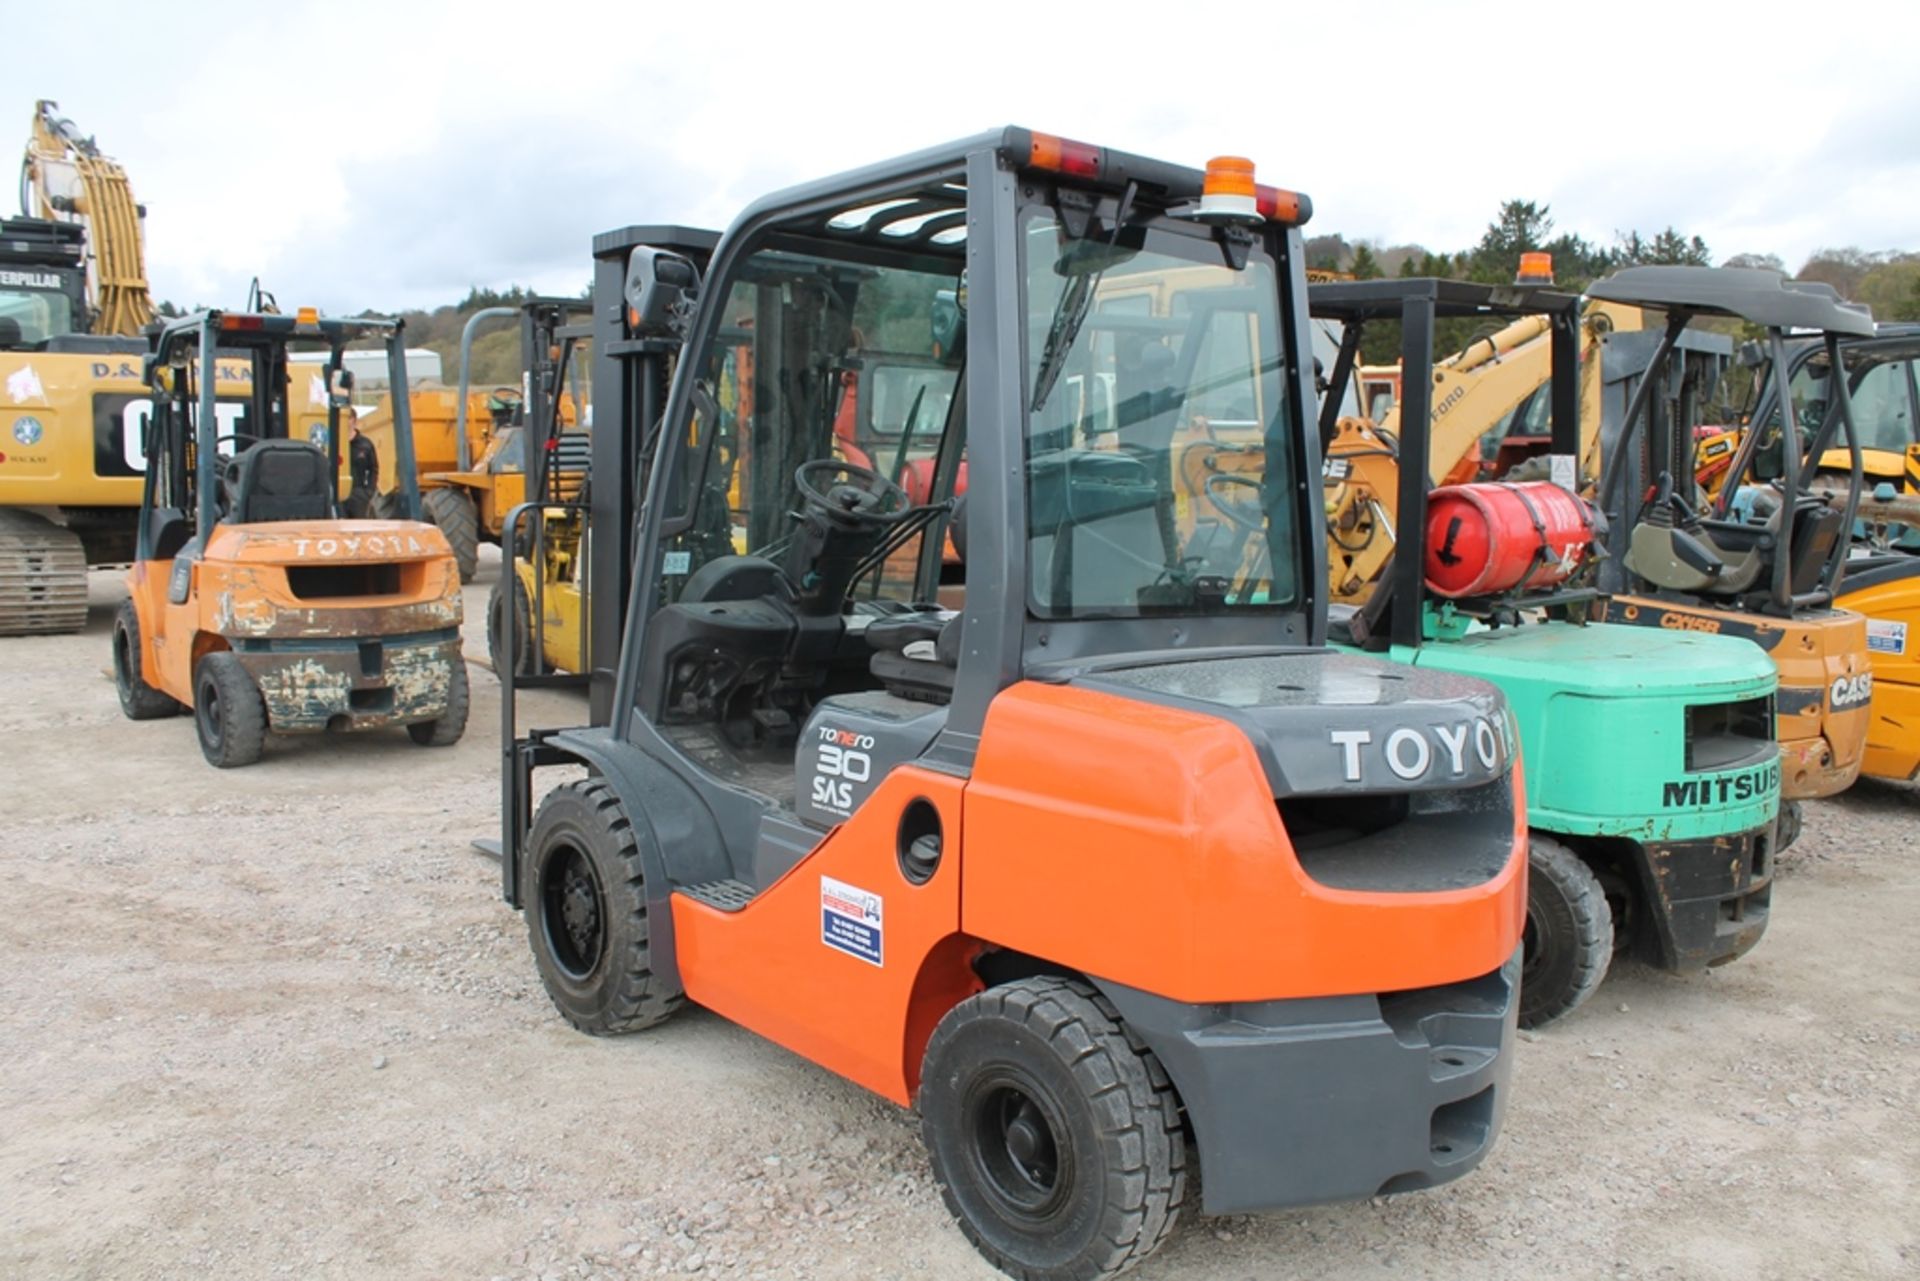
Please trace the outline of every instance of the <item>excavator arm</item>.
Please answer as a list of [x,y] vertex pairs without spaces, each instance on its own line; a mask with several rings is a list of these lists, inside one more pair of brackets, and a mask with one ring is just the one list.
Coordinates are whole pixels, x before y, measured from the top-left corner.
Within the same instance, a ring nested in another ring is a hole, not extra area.
[[22,168],[21,202],[24,215],[84,226],[87,237],[88,299],[94,334],[136,336],[152,320],[154,311],[144,267],[143,209],[135,200],[125,171],[69,120],[56,115],[58,103],[40,99],[36,107]]

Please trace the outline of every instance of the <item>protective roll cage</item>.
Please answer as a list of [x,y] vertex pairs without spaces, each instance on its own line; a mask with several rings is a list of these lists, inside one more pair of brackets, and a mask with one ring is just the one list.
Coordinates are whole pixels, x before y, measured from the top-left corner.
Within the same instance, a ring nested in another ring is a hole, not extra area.
[[[1430,488],[1433,412],[1434,324],[1437,319],[1482,318],[1504,322],[1535,315],[1546,315],[1550,326],[1551,358],[1550,404],[1552,453],[1579,457],[1577,344],[1580,298],[1539,286],[1497,287],[1434,277],[1311,284],[1308,309],[1314,319],[1336,321],[1343,325],[1341,345],[1321,403],[1319,433],[1323,452],[1334,438],[1346,388],[1355,375],[1363,331],[1368,322],[1397,321],[1401,324],[1401,383],[1394,549],[1385,581],[1362,611],[1356,641],[1389,610],[1388,642],[1416,648],[1424,641],[1419,603],[1423,599],[1427,500]],[[1592,590],[1570,590],[1529,597],[1529,605],[1555,606],[1593,597]],[[1471,612],[1475,602],[1455,602]]]
[[[1024,467],[1024,442],[1014,425],[1025,421],[1022,270],[1018,231],[1023,210],[1055,193],[1054,211],[1069,232],[1100,217],[1100,209],[1136,200],[1169,214],[1199,207],[1205,175],[1197,169],[1010,126],[772,193],[750,204],[712,248],[687,296],[730,287],[748,257],[771,250],[823,254],[851,264],[920,268],[971,286],[972,305],[961,296],[968,353],[948,413],[999,428],[969,433],[965,445],[970,470],[968,563],[1002,586],[967,602],[968,660],[960,664],[945,728],[924,758],[932,768],[969,773],[989,702],[1033,666],[1096,663],[1107,650],[1164,650],[1177,625],[1161,618],[1083,621],[1029,620],[1026,595],[1024,490],[1004,480]],[[641,442],[623,461],[642,489],[637,502],[606,526],[595,520],[595,558],[620,556],[626,581],[624,619],[594,610],[592,705],[595,727],[615,743],[653,740],[638,698],[650,603],[659,598],[664,565],[654,550],[690,523],[693,514],[665,510],[670,468],[655,464],[702,396],[700,361],[724,324],[724,308],[688,305],[678,316],[671,337],[626,326],[614,341],[598,341],[608,317],[624,317],[627,308],[595,307],[596,390],[620,384],[626,412],[611,417],[621,439]],[[1219,226],[1214,231],[1230,258],[1275,235],[1289,421],[1313,412],[1300,227],[1312,216],[1306,195],[1262,186],[1255,191],[1263,227]],[[1280,619],[1208,616],[1201,644],[1323,644],[1326,635],[1325,550],[1304,484],[1319,472],[1318,443],[1307,434],[1295,444],[1302,587],[1296,611]],[[531,770],[590,750],[573,731],[535,730],[521,739],[509,721],[504,737],[503,886],[508,901],[518,905],[517,858],[531,815]],[[649,376],[628,388],[616,369],[625,349],[671,342],[678,362],[670,387]],[[934,460],[929,493],[951,493],[961,460],[959,433],[951,433]],[[611,251],[634,247],[627,231],[596,238],[596,298],[615,269]],[[927,525],[917,575],[937,578],[943,551],[941,510]],[[602,645],[601,627],[618,625],[618,648]],[[603,484],[595,484],[593,510],[601,514]]]
[[[327,481],[329,510],[338,511],[342,398],[332,392],[349,344],[377,340],[385,346],[394,406],[395,462],[404,498],[403,519],[421,520],[401,321],[376,318],[337,319],[215,310],[169,321],[154,334],[143,367],[157,412],[149,430],[163,434],[149,441],[148,457],[158,453],[168,459],[168,505],[185,508],[187,495],[185,423],[194,422],[192,489],[195,528],[204,533],[218,521],[219,422],[217,361],[241,356],[251,362],[250,420],[253,440],[289,440],[292,420],[287,354],[297,346],[324,347],[330,355],[323,369],[328,390]],[[154,506],[157,468],[148,466],[138,553],[145,558],[153,553],[147,514]]]
[[[1781,409],[1780,486],[1783,498],[1759,534],[1772,553],[1765,608],[1780,615],[1832,603],[1851,540],[1837,537],[1811,589],[1797,592],[1792,550],[1794,526],[1821,454],[1831,447],[1836,430],[1844,432],[1850,456],[1850,482],[1839,528],[1850,530],[1857,514],[1863,478],[1863,459],[1845,379],[1835,379],[1836,395],[1808,447],[1791,401],[1787,331],[1816,331],[1834,368],[1841,368],[1841,338],[1874,336],[1870,312],[1843,302],[1829,285],[1787,280],[1778,272],[1743,268],[1639,267],[1624,269],[1588,287],[1588,297],[1667,313],[1665,330],[1636,385],[1624,413],[1618,441],[1605,461],[1599,496],[1605,512],[1621,529],[1631,529],[1644,507],[1644,496],[1632,493],[1628,461],[1641,459],[1637,433],[1645,427],[1647,455],[1657,473],[1691,478],[1691,442],[1683,435],[1695,419],[1692,384],[1683,386],[1677,414],[1667,415],[1662,399],[1654,395],[1684,330],[1698,317],[1731,317],[1766,329],[1775,401]],[[1708,518],[1730,533],[1727,520],[1734,496],[1756,462],[1762,431],[1747,430]],[[1608,558],[1609,586],[1623,585],[1632,573],[1625,561],[1628,538],[1618,538]]]

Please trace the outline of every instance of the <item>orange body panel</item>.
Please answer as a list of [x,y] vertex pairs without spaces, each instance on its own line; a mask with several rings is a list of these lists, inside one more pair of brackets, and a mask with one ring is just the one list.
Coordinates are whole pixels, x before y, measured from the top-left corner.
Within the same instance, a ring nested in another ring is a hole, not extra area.
[[[174,560],[136,562],[126,580],[140,621],[143,644],[142,673],[148,683],[187,704],[193,701],[193,667],[210,650],[229,648],[229,637],[343,638],[456,628],[462,618],[458,576],[443,534],[430,525],[392,521],[291,521],[260,525],[217,525],[201,559],[188,567],[193,579],[182,603],[168,598]],[[286,569],[295,566],[400,563],[398,593],[303,600],[292,592]]]
[[1513,775],[1516,821],[1511,857],[1495,879],[1469,889],[1427,893],[1376,893],[1328,888],[1311,880],[1299,866],[1253,746],[1236,726],[1215,717],[1070,687],[1020,683],[999,694],[990,708],[966,799],[966,857],[961,916],[969,935],[1174,1000],[1207,1003],[1384,992],[1456,982],[1498,969],[1519,943],[1524,920],[1526,845],[1523,787],[1517,763]]
[[[977,946],[960,934],[964,780],[910,765],[894,769],[859,809],[781,879],[737,912],[721,911],[679,893],[672,897],[675,952],[685,990],[692,1000],[905,1107],[912,1100],[927,1039],[941,1015],[981,986],[968,964]],[[824,876],[879,896],[882,902],[882,966],[822,944]],[[899,818],[909,804],[923,797],[940,811],[945,855],[926,884],[911,885],[900,869],[897,853]]]
[[1818,611],[1790,620],[1656,599],[1622,596],[1611,601],[1601,617],[1608,621],[1751,638],[1774,660],[1779,673],[1776,732],[1782,750],[1781,793],[1786,800],[1832,796],[1850,787],[1862,770],[1871,716],[1870,706],[1864,698],[1835,710],[1835,697],[1871,671],[1865,617],[1846,609]]
[[1876,778],[1910,780],[1920,773],[1920,589],[1920,557],[1915,560],[1916,575],[1855,590],[1842,581],[1842,603],[1872,621],[1879,634],[1871,658],[1874,681],[1870,710],[1871,720],[1862,772]]

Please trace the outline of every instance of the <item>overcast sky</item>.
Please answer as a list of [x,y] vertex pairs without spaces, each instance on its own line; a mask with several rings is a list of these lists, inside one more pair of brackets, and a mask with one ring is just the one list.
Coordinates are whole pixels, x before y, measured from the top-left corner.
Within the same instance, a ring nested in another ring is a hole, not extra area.
[[677,5],[620,4],[174,3],[161,9],[0,1],[12,57],[0,119],[13,118],[22,144],[35,97],[48,97],[125,166],[148,215],[148,271],[158,298],[238,306],[256,273],[285,305],[385,309],[455,301],[473,284],[575,292],[587,282],[591,234],[631,222],[724,225],[749,199],[781,186],[1010,122],[1196,165],[1222,152],[1254,157],[1261,180],[1312,194],[1315,231],[1453,250],[1473,244],[1506,197],[1550,202],[1557,227],[1609,244],[1618,230],[1674,227],[1704,237],[1714,253],[1776,252],[1792,270],[1820,246],[1920,249],[1920,4],[1605,4],[1192,3],[822,3]]

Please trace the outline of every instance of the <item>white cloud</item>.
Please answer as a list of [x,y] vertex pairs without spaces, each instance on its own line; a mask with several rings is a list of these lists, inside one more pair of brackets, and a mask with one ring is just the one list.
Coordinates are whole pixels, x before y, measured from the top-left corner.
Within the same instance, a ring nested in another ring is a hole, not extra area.
[[1419,5],[911,5],[732,5],[660,14],[637,4],[175,5],[165,23],[104,22],[77,42],[69,12],[15,9],[10,45],[71,53],[43,61],[35,84],[124,163],[148,212],[149,267],[158,295],[180,302],[237,303],[256,273],[282,298],[338,309],[447,302],[473,284],[525,283],[570,292],[585,282],[590,234],[632,221],[722,223],[767,190],[1007,122],[1194,163],[1226,151],[1254,156],[1264,180],[1312,193],[1318,230],[1453,249],[1472,243],[1506,197],[1550,202],[1559,227],[1608,243],[1616,230],[1674,227],[1704,236],[1717,254],[1775,252],[1793,266],[1820,245],[1912,248],[1920,92],[1902,64],[1920,31],[1913,6],[1861,4],[1790,33],[1755,6],[1618,3],[1607,6]]

